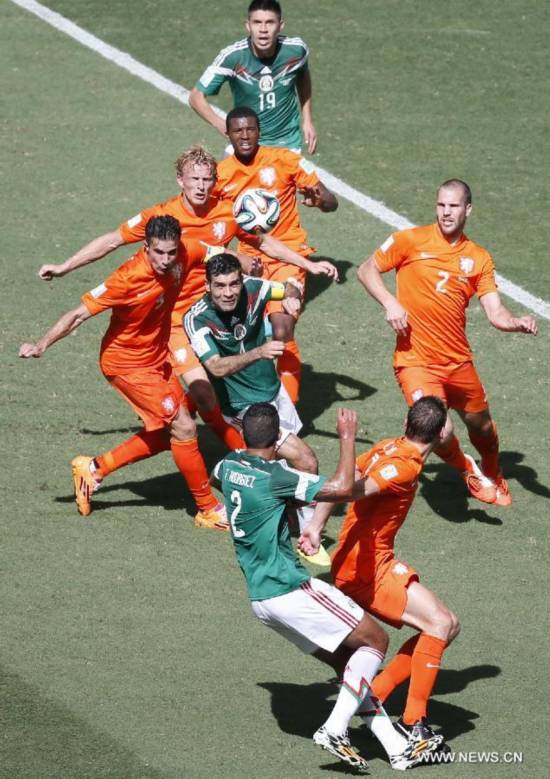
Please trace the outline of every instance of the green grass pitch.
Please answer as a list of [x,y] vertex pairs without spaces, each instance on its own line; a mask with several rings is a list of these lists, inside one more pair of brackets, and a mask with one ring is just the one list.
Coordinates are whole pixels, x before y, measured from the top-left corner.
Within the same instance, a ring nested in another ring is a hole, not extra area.
[[[338,777],[347,772],[312,744],[311,735],[329,710],[337,690],[325,669],[253,621],[228,537],[192,527],[189,496],[167,453],[114,474],[101,489],[91,518],[78,517],[73,503],[69,463],[74,454],[101,452],[129,435],[137,420],[100,376],[96,359],[106,319],[97,317],[35,362],[17,360],[19,343],[37,336],[131,252],[127,250],[54,283],[40,282],[35,273],[42,262],[61,261],[88,240],[175,191],[172,160],[189,144],[202,140],[219,154],[224,143],[189,110],[9,2],[0,3],[2,105],[2,377],[3,439],[2,520],[1,777],[155,779]],[[492,250],[500,273],[537,296],[550,300],[545,251],[550,172],[548,158],[548,10],[539,1],[466,2],[448,7],[433,0],[346,0],[340,3],[284,2],[288,33],[301,35],[310,43],[320,165],[417,223],[431,221],[436,183],[455,174],[471,182],[475,200],[468,233]],[[467,499],[459,479],[431,458],[415,504],[398,540],[398,552],[461,618],[463,632],[446,656],[429,713],[456,752],[523,752],[522,765],[458,764],[415,771],[429,777],[548,777],[550,768],[543,736],[547,708],[548,608],[546,573],[548,568],[550,360],[546,321],[537,339],[495,332],[475,302],[470,310],[469,333],[500,433],[503,463],[515,498],[511,509],[493,509]],[[364,295],[353,270],[392,230],[344,200],[335,215],[303,214],[314,245],[339,264],[345,281],[330,288],[314,281],[298,331],[305,363],[301,413],[325,474],[334,466],[337,448],[333,419],[337,405],[348,404],[361,416],[360,449],[401,429],[405,409],[391,372],[392,337],[377,306]],[[220,47],[241,36],[245,2],[50,0],[49,6],[188,89]],[[373,776],[391,776],[378,747],[355,724],[351,737],[370,762]],[[207,431],[200,431],[209,466],[223,453]],[[329,523],[328,535],[334,542],[341,518]],[[406,636],[390,630],[393,651]],[[398,695],[387,708],[397,716],[402,702]]]

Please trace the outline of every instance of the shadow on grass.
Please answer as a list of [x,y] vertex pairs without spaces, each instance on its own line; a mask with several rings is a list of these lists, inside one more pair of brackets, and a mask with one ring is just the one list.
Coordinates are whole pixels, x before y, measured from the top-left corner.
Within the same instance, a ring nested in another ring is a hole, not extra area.
[[529,465],[522,464],[525,457],[523,453],[512,451],[505,451],[500,453],[500,460],[503,473],[507,480],[511,482],[516,481],[527,491],[545,498],[550,498],[550,489],[545,485],[540,483],[537,471]]
[[160,779],[166,775],[144,764],[135,754],[116,741],[112,736],[94,728],[86,719],[78,716],[61,703],[50,699],[37,687],[30,684],[15,673],[0,668],[2,736],[2,760],[1,775],[7,777],[34,777],[58,779],[79,777],[93,779],[106,776],[148,779]]
[[[331,281],[327,276],[309,274],[307,280],[305,295],[306,305],[314,300],[335,282]],[[344,285],[348,280],[349,271],[354,267],[351,261],[335,259],[331,257],[315,254],[309,258],[315,262],[322,261],[327,261],[332,263],[337,268],[339,278],[338,285]]]
[[[283,732],[309,739],[312,734],[329,715],[338,691],[338,686],[334,681],[307,685],[284,683],[261,682],[257,685],[270,692],[272,712]],[[429,719],[431,724],[441,729],[445,736],[446,741],[451,741],[463,734],[475,729],[475,722],[479,717],[478,713],[450,703],[440,700],[440,696],[459,692],[478,680],[498,677],[502,671],[498,666],[484,664],[458,670],[441,670],[436,685],[435,698],[430,699],[429,710]],[[351,730],[352,743],[366,756],[386,756],[378,742],[372,738],[364,726],[360,726]],[[397,717],[403,713],[406,690],[406,684],[388,699],[385,706],[388,714]],[[359,723],[358,718],[351,722]]]
[[[447,521],[455,523],[464,523],[472,521],[498,526],[502,525],[503,521],[492,513],[497,509],[487,504],[482,504],[469,497],[464,482],[455,470],[443,463],[430,461],[426,465],[420,478],[420,493],[434,512]],[[469,504],[472,500],[474,507]]]

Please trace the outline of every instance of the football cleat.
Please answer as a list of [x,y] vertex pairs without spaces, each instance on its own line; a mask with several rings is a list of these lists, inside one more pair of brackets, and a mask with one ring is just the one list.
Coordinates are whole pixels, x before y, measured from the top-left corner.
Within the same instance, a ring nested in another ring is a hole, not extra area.
[[442,740],[442,736],[433,735],[435,736],[428,740],[415,741],[409,740],[403,752],[389,757],[392,769],[403,771],[422,763],[429,762],[426,756],[437,750],[440,746]]
[[484,475],[475,461],[469,454],[464,454],[468,468],[461,474],[472,497],[482,502],[491,504],[495,503],[497,495],[497,489],[495,485],[489,478]]
[[298,547],[296,550],[299,556],[310,564],[319,566],[324,567],[330,567],[331,563],[331,558],[321,543],[318,550],[315,554],[311,555],[306,554]]
[[225,507],[222,503],[218,503],[213,509],[205,511],[198,511],[194,519],[194,523],[196,527],[202,527],[225,531],[229,531],[229,524],[227,519],[227,515]]
[[93,462],[93,458],[86,456],[77,456],[72,460],[71,465],[76,502],[79,513],[84,516],[91,514],[92,510],[91,496],[100,486],[102,481],[97,475],[92,472]]
[[508,483],[500,473],[495,480],[496,488],[496,494],[495,505],[500,506],[510,506],[512,503],[512,498],[511,494],[509,490]]
[[411,725],[406,725],[401,717],[395,725],[396,730],[407,738],[408,742],[414,748],[414,755],[418,758],[418,762],[426,760],[423,756],[441,748],[443,741],[443,736],[440,734],[436,734],[428,723],[424,716]]
[[358,769],[362,773],[368,772],[368,763],[351,745],[347,732],[343,735],[335,735],[328,732],[324,725],[317,730],[313,736],[314,743],[326,750],[343,762]]

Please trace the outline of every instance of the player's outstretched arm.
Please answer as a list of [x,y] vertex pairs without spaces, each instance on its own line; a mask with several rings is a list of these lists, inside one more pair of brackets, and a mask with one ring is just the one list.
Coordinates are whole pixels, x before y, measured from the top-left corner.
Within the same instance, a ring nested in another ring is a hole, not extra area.
[[217,378],[222,378],[226,376],[234,374],[251,364],[261,359],[276,359],[281,356],[285,348],[284,342],[273,340],[267,342],[262,345],[244,353],[225,357],[214,355],[204,362],[204,366],[210,374]]
[[498,292],[490,292],[480,297],[480,302],[491,325],[497,329],[508,332],[521,332],[534,335],[538,334],[538,328],[536,320],[531,315],[525,315],[520,317],[516,317],[503,305]]
[[338,207],[338,201],[335,195],[321,182],[311,187],[306,187],[299,189],[303,197],[302,204],[308,207],[318,207],[322,212],[326,213],[335,211]]
[[61,277],[74,270],[97,260],[103,257],[113,251],[120,246],[124,244],[124,240],[121,235],[119,229],[117,229],[94,239],[63,263],[59,264],[46,264],[42,265],[38,272],[39,277],[44,280],[50,280],[56,277]]
[[317,133],[313,122],[312,107],[312,90],[311,77],[308,69],[299,73],[296,80],[296,87],[301,107],[302,121],[302,130],[305,143],[309,154],[313,154],[317,148]]
[[222,136],[226,137],[226,128],[224,119],[216,113],[209,103],[205,95],[197,88],[193,88],[190,94],[189,100],[189,104],[194,111],[204,120],[217,130]]
[[355,412],[344,408],[339,408],[337,412],[337,428],[340,444],[340,452],[338,464],[334,475],[325,481],[322,488],[315,496],[315,500],[332,502],[348,500],[352,495],[355,471],[355,441],[357,433],[357,416]]
[[68,335],[72,332],[86,320],[92,316],[84,304],[81,303],[78,307],[64,314],[44,335],[40,340],[35,343],[23,343],[19,351],[19,357],[24,358],[34,357],[39,358],[52,344]]
[[357,273],[359,280],[368,292],[385,310],[385,317],[387,322],[398,335],[405,335],[408,329],[407,312],[389,291],[383,282],[382,275],[377,266],[374,256],[371,256],[368,260],[364,261],[359,268]]
[[250,236],[250,243],[270,257],[295,266],[302,268],[313,275],[325,275],[335,281],[338,281],[338,272],[336,267],[331,263],[327,261],[321,261],[315,262],[303,257],[269,234],[263,234],[256,236]]

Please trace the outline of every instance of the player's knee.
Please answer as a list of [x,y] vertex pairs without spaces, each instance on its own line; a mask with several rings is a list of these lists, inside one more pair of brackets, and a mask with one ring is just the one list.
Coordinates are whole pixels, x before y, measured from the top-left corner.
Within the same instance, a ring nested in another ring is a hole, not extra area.
[[174,419],[169,426],[170,433],[173,438],[177,440],[187,440],[196,436],[196,426],[192,418],[184,407],[180,407],[178,414]]
[[447,641],[452,640],[451,636],[454,624],[458,622],[454,614],[448,609],[444,607],[438,607],[429,615],[429,619],[431,630],[439,637]]
[[449,643],[455,639],[459,634],[461,629],[461,625],[457,616],[452,612],[450,612],[451,620],[451,627],[449,635],[447,640]]
[[382,626],[372,620],[368,627],[366,637],[366,644],[379,652],[383,655],[385,655],[389,644],[389,636]]

